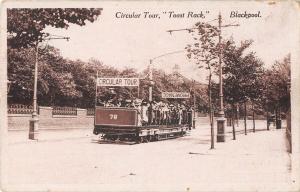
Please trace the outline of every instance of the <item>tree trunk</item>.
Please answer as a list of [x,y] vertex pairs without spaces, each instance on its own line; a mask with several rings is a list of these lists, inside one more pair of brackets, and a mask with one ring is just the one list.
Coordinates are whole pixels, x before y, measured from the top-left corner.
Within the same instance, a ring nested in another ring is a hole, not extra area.
[[237,119],[237,127],[239,127],[239,117],[240,119],[239,114],[239,102],[237,105],[236,115]]
[[247,135],[247,106],[245,101],[244,103],[244,123],[245,135]]
[[253,132],[255,132],[255,115],[254,108],[254,104],[252,101],[252,112],[253,126]]
[[275,121],[276,129],[280,129],[281,127],[281,109],[279,105],[277,108],[276,106],[276,120]]
[[211,128],[211,149],[214,149],[214,120],[213,107],[212,110],[210,114],[211,118],[211,126],[210,124]]
[[210,70],[209,73],[208,87],[209,95],[209,109],[210,119],[211,135],[211,149],[214,149],[214,121],[213,123],[214,119],[213,117],[214,115],[212,107],[211,94],[211,70],[209,69]]
[[232,106],[232,112],[233,110],[232,117],[232,126],[233,140],[236,140],[235,127],[235,117],[234,119],[235,115],[235,112],[234,114],[235,108],[233,103]]
[[268,109],[267,111],[267,130],[269,130],[270,122]]
[[278,113],[278,107],[276,105],[275,112],[275,123],[274,121],[276,129],[277,129]]

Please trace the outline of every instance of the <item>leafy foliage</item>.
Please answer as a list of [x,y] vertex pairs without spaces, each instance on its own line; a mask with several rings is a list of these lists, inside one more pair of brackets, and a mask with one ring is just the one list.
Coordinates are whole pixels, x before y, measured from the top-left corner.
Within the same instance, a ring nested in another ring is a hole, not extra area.
[[254,52],[246,53],[247,49],[252,45],[252,41],[243,41],[239,47],[235,45],[233,41],[229,42],[227,42],[227,47],[224,52],[224,59],[223,57],[224,64],[223,69],[224,77],[223,75],[224,97],[226,103],[233,104],[242,102],[246,102],[248,100],[257,100],[261,96],[262,90],[262,82],[261,80],[263,72],[263,64],[261,60],[257,58]]
[[[122,70],[118,70],[112,67],[104,65],[103,63],[95,59],[90,59],[87,63],[79,60],[74,61],[62,58],[58,49],[49,46],[45,48],[39,47],[39,54],[38,95],[38,101],[39,105],[50,106],[75,106],[85,108],[93,107],[95,100],[95,77],[98,70],[99,77],[141,77],[140,84],[139,96],[137,87],[115,87],[116,98],[133,99],[138,97],[142,99],[147,99],[149,83],[148,78],[148,70],[138,73],[135,69],[129,68]],[[8,49],[8,78],[12,83],[9,95],[9,103],[13,103],[30,104],[32,101],[33,87],[33,75],[35,51],[32,47],[25,49]],[[153,97],[157,101],[163,100],[161,97],[161,91],[183,91],[187,92],[191,91],[192,86],[192,81],[181,75],[166,74],[161,70],[154,70],[154,78],[155,84],[153,93]],[[196,99],[201,111],[206,111],[207,101],[205,94],[206,90],[205,85],[197,83],[195,87]],[[111,98],[111,93],[109,88],[105,87],[98,87],[98,98],[102,100],[107,100]],[[192,101],[182,99],[180,102],[185,102],[188,104]],[[164,101],[172,101],[171,99],[167,100]]]
[[45,36],[49,35],[42,31],[48,26],[51,26],[57,28],[63,28],[67,29],[69,27],[70,23],[82,26],[86,24],[87,21],[94,22],[101,13],[101,9],[89,8],[91,9],[81,8],[54,8],[38,8],[30,9],[26,8],[18,9],[15,8],[11,9],[7,9],[7,28],[9,36],[8,41],[8,46],[13,48],[24,47],[30,47],[35,46],[36,42],[41,42]]
[[273,111],[277,109],[275,108],[280,108],[284,111],[282,112],[287,112],[290,106],[290,99],[289,86],[291,70],[290,67],[290,54],[289,54],[281,61],[276,61],[271,68],[265,71],[263,81],[264,89],[263,96],[261,101],[263,106],[265,106],[266,110],[271,111]]
[[195,24],[196,30],[191,32],[193,39],[194,43],[192,44],[188,44],[185,49],[187,50],[187,56],[188,58],[193,60],[198,66],[200,68],[207,67],[205,68],[210,70],[211,66],[216,66],[218,59],[217,61],[219,51],[218,46],[218,36],[219,32],[217,28],[213,26],[206,23],[199,22]]

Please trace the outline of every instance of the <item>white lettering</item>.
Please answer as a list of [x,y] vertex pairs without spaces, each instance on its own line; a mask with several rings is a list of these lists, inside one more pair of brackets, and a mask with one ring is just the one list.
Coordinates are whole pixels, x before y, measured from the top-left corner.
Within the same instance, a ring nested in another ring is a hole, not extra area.
[[137,78],[98,78],[96,82],[97,82],[97,86],[139,86],[139,79]]

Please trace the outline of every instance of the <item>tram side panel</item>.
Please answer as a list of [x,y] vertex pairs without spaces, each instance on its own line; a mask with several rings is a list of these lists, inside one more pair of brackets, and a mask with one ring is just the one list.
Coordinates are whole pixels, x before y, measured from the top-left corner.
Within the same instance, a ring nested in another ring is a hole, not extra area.
[[125,126],[123,127],[137,126],[137,111],[136,109],[126,108],[110,108],[100,107],[96,107],[95,114],[95,126]]

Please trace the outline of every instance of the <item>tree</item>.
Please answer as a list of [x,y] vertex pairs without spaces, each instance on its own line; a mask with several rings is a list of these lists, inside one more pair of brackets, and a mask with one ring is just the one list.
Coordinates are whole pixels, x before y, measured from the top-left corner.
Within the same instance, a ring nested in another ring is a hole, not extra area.
[[28,104],[28,103],[32,97],[33,87],[33,83],[32,79],[33,75],[32,71],[33,69],[33,64],[34,62],[32,58],[34,58],[34,51],[31,49],[23,49],[19,50],[15,49],[8,49],[7,53],[8,67],[7,65],[8,71],[8,78],[11,82],[10,90],[8,94],[11,97],[8,97],[8,102],[11,103]]
[[[39,49],[39,64],[40,68],[38,76],[39,80],[38,84],[39,88],[38,90],[39,104],[44,105],[55,105],[55,98],[58,97],[62,100],[68,98],[72,99],[80,96],[81,94],[76,89],[75,84],[72,73],[70,73],[69,69],[66,62],[60,55],[59,51],[52,47],[47,47],[44,49]],[[35,50],[31,48],[25,49],[8,49],[8,79],[13,82],[11,88],[10,93],[12,96],[8,102],[17,103],[29,104],[31,100],[32,92],[33,94],[33,81],[32,83],[34,66],[33,65],[34,61]]]
[[86,21],[94,22],[101,13],[102,9],[97,7],[97,9],[93,8],[88,9],[86,8],[36,8],[32,9],[24,8],[19,9],[15,8],[7,9],[7,20],[8,42],[8,47],[14,48],[27,47],[31,47],[36,46],[36,42],[41,42],[45,36],[50,35],[42,31],[48,26],[59,28],[63,28],[67,29],[70,25],[70,24],[74,24],[82,26],[86,24]]
[[264,80],[263,78],[264,86],[264,93],[261,101],[263,106],[265,106],[266,110],[268,111],[275,112],[275,116],[276,120],[280,119],[281,112],[286,113],[290,107],[290,95],[288,91],[288,83],[290,79],[290,54],[289,54],[280,61],[276,61],[272,66],[271,69],[267,69],[264,74]]
[[211,83],[212,75],[214,71],[214,67],[216,66],[219,51],[218,46],[218,36],[219,32],[216,27],[206,23],[199,22],[195,24],[196,32],[192,30],[192,36],[195,43],[187,45],[186,49],[188,54],[187,55],[188,59],[193,59],[199,68],[204,68],[209,71],[208,80],[208,84],[209,112],[210,116],[211,136],[211,148],[214,148],[214,139],[213,116],[212,102],[211,91]]
[[[234,106],[240,103],[244,103],[244,116],[245,130],[245,134],[247,134],[246,123],[247,113],[247,109],[246,105],[247,101],[255,102],[260,97],[262,90],[261,78],[263,71],[263,64],[260,59],[256,57],[254,52],[246,53],[247,49],[252,45],[252,41],[242,41],[240,46],[236,46],[233,40],[227,42],[227,46],[224,52],[224,81],[224,96],[225,102],[231,105],[233,109],[230,111],[235,111]],[[233,124],[233,136],[235,140],[235,135],[234,122]]]

